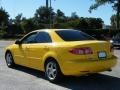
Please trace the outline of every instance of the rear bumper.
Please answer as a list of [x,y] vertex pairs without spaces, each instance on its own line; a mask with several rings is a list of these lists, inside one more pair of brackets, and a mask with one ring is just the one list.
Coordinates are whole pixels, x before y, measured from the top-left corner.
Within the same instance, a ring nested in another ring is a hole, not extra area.
[[61,69],[64,75],[72,75],[76,76],[86,74],[95,73],[109,70],[110,69],[115,66],[117,62],[117,59],[114,55],[112,58],[104,60],[101,60],[97,61],[99,60],[93,61],[78,61],[80,62],[74,61],[69,61],[65,63],[61,66],[63,66]]

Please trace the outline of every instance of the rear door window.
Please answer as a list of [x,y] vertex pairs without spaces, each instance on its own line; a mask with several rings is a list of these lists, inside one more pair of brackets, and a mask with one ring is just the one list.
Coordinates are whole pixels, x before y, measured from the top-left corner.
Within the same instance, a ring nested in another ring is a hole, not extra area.
[[50,35],[46,32],[39,32],[36,37],[35,40],[36,43],[51,43],[52,41]]

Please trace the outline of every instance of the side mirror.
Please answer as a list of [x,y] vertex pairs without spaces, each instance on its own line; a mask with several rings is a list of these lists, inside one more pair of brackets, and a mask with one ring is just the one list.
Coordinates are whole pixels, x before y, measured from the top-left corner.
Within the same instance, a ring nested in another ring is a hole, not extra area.
[[20,40],[16,40],[15,43],[16,44],[21,44],[21,41]]

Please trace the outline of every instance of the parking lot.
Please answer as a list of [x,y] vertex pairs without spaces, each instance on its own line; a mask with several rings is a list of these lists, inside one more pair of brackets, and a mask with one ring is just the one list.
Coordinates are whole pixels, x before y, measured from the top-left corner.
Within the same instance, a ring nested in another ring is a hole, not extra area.
[[46,80],[43,73],[39,71],[34,70],[27,68],[19,66],[17,68],[13,68],[13,69],[7,67],[5,63],[4,54],[5,53],[4,48],[10,44],[15,42],[13,41],[0,41],[0,90],[66,90],[70,89],[75,90],[120,90],[120,51],[119,49],[115,49],[114,53],[118,58],[118,62],[116,66],[117,67],[114,67],[112,72],[105,72],[98,74],[90,75],[90,76],[72,77],[65,77],[61,83],[53,84]]

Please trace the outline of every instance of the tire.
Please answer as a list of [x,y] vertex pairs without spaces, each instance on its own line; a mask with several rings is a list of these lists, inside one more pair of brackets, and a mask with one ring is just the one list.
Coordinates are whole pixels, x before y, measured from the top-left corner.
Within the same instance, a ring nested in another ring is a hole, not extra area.
[[14,60],[12,55],[11,52],[6,52],[5,57],[6,63],[9,68],[11,68],[15,66]]
[[60,81],[63,75],[62,74],[59,66],[57,62],[53,60],[51,60],[47,61],[47,63],[45,65],[45,75],[48,80],[53,83]]

